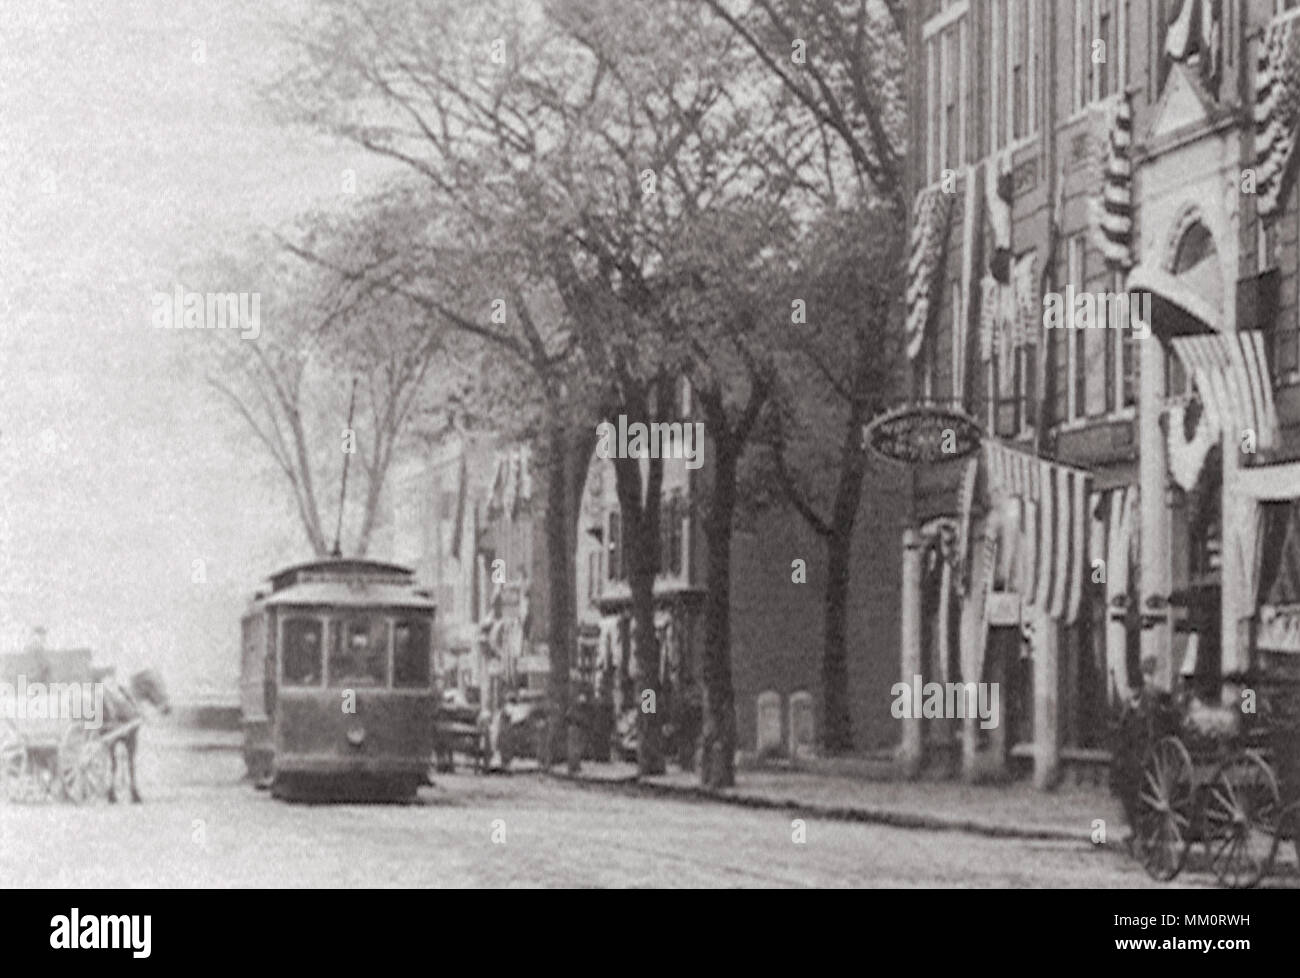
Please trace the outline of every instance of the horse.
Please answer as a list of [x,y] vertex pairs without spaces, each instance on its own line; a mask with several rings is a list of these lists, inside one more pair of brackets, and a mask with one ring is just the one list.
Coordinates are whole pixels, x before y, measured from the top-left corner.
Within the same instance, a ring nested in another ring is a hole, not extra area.
[[109,802],[117,802],[117,768],[119,760],[117,744],[122,743],[125,747],[132,803],[138,803],[142,800],[136,784],[135,758],[140,720],[144,717],[141,704],[148,703],[164,715],[170,714],[172,707],[164,685],[158,673],[152,667],[131,674],[125,687],[111,677],[104,677],[104,732],[110,737],[120,728],[130,725],[130,730],[113,739],[113,747],[110,753],[112,763]]

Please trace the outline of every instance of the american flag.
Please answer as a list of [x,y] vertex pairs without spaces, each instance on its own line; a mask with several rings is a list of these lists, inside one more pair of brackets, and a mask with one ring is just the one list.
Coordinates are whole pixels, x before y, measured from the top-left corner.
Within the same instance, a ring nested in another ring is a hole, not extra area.
[[1242,331],[1234,333],[1213,333],[1172,338],[1171,344],[1192,378],[1209,416],[1218,418],[1226,435],[1235,443],[1246,432],[1254,432],[1256,447],[1266,449],[1273,447],[1277,435],[1278,421],[1265,349],[1264,335],[1258,331]]
[[1296,46],[1295,18],[1288,16],[1274,20],[1269,26],[1260,48],[1256,68],[1254,109],[1257,207],[1259,214],[1266,217],[1275,214],[1280,206],[1282,187],[1295,145],[1297,123],[1300,119],[1300,53]]
[[1003,507],[1012,525],[1004,536],[1014,547],[1015,584],[1025,606],[1068,624],[1077,620],[1087,568],[1088,538],[1088,490],[1091,474],[1085,471],[1037,457],[990,438],[983,443],[990,501]]

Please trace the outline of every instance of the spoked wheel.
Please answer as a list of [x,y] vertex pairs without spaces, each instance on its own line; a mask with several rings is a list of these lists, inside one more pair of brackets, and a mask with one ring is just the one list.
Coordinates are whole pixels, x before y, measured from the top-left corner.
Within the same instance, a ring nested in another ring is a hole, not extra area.
[[1254,887],[1271,869],[1279,842],[1279,823],[1282,807],[1278,786],[1271,768],[1255,752],[1247,751],[1238,754],[1223,763],[1205,790],[1203,817],[1205,843],[1211,869],[1220,884],[1232,888]]
[[1160,739],[1148,752],[1143,763],[1138,801],[1134,843],[1137,856],[1151,878],[1161,881],[1171,881],[1181,871],[1186,857],[1193,802],[1192,778],[1193,774],[1191,758],[1183,744],[1174,736]]
[[7,801],[22,801],[29,790],[29,771],[28,754],[24,740],[11,723],[7,721],[0,725],[0,799]]
[[111,759],[110,780],[111,788],[110,797],[119,803],[132,801],[132,794],[129,752],[127,746],[121,738],[113,742],[111,749]]
[[65,797],[75,804],[106,800],[111,782],[111,759],[106,744],[78,722],[68,726],[60,742],[58,752],[58,777]]

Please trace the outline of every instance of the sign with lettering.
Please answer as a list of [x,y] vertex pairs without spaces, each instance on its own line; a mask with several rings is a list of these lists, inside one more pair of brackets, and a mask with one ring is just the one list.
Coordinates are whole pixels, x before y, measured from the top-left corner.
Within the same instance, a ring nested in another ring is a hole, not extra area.
[[864,427],[863,444],[888,459],[909,464],[932,464],[960,459],[971,454],[979,448],[982,437],[981,429],[973,419],[958,408],[929,405],[908,405],[876,418]]

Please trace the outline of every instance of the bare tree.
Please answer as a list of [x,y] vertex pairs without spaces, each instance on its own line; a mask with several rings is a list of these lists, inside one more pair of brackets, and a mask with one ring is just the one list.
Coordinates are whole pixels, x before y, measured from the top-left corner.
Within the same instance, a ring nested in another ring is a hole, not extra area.
[[[424,382],[437,347],[436,338],[417,329],[417,309],[399,297],[362,295],[342,279],[303,261],[268,241],[255,242],[240,260],[215,258],[197,274],[218,291],[227,291],[233,283],[260,296],[261,327],[258,336],[209,347],[215,351],[207,371],[207,381],[231,406],[269,456],[290,491],[309,545],[319,557],[331,552],[331,530],[321,495],[321,483],[339,471],[345,452],[357,455],[364,491],[349,552],[362,555],[368,551],[379,514],[386,477],[421,398],[428,394]],[[347,390],[355,378],[360,401],[352,429],[346,429]]]

